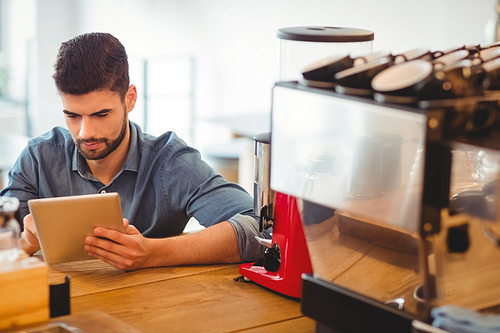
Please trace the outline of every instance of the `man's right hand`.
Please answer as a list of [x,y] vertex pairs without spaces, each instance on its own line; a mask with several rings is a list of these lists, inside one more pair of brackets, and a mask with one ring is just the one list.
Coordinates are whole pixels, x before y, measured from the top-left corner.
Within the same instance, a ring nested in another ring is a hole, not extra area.
[[24,217],[23,221],[24,225],[24,230],[21,235],[21,248],[30,255],[31,255],[38,251],[40,248],[38,237],[32,216],[29,214]]

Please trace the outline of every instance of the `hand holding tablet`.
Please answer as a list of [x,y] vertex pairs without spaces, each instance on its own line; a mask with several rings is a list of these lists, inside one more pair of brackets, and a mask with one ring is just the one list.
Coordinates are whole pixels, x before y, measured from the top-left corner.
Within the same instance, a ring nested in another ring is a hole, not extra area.
[[120,201],[118,193],[108,193],[104,194],[94,194],[29,200],[28,205],[34,221],[44,258],[47,263],[54,263],[92,259],[84,249],[84,241],[86,236],[94,236],[94,228],[99,227],[125,232]]

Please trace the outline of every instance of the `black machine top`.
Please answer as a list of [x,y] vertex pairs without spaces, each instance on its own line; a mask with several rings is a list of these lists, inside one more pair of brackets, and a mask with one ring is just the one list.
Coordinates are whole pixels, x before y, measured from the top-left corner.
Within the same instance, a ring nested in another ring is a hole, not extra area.
[[279,29],[276,36],[281,39],[312,42],[365,42],[374,40],[374,33],[368,30],[359,29],[355,28],[337,27],[311,26],[303,26],[299,27],[292,27]]

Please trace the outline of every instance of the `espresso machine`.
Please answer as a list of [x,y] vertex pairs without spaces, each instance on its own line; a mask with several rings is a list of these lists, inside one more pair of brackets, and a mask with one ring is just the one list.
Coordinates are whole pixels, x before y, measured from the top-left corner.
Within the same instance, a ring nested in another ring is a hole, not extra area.
[[[500,300],[500,203],[499,199],[500,173],[500,45],[489,46],[466,46],[442,53],[425,50],[412,50],[401,55],[390,55],[365,65],[353,65],[347,70],[319,78],[277,83],[273,87],[271,189],[295,197],[300,212],[313,270],[313,274],[302,274],[301,313],[317,321],[317,332],[353,333],[390,332],[437,332],[430,325],[435,318],[432,311],[452,305],[475,311],[498,312]],[[330,59],[325,68],[333,69],[340,59]],[[416,69],[421,76],[411,77],[407,68]],[[330,214],[318,213],[330,209]]]
[[272,228],[272,239],[256,238],[260,243],[266,247],[263,258],[255,263],[246,263],[241,265],[239,270],[242,275],[254,282],[265,287],[285,295],[297,298],[301,298],[301,273],[311,273],[312,269],[301,220],[297,205],[296,199],[292,196],[273,191],[270,187],[270,152],[271,146],[270,133],[264,133],[254,137],[254,156],[255,160],[254,181],[254,212],[260,219],[260,233]]

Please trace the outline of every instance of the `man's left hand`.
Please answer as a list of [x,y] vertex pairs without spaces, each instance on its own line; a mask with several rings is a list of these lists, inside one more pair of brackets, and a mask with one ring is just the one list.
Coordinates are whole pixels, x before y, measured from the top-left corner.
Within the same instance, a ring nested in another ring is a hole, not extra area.
[[149,240],[143,236],[135,227],[129,224],[127,219],[124,219],[125,233],[109,229],[97,227],[94,231],[95,237],[86,237],[84,247],[90,256],[101,260],[118,269],[125,270],[133,270],[148,267],[150,244]]

